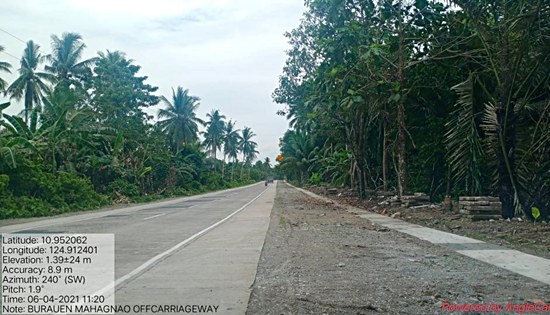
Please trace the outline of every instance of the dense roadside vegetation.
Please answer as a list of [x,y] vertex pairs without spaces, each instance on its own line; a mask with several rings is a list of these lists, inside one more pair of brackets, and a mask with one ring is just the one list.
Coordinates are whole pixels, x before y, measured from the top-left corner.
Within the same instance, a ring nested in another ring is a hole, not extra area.
[[[0,219],[19,217],[44,216],[70,211],[97,207],[114,202],[151,200],[165,196],[179,196],[242,185],[263,179],[271,168],[269,159],[253,163],[258,153],[253,131],[246,126],[241,130],[217,110],[212,110],[203,121],[196,113],[200,99],[178,85],[169,97],[155,95],[158,88],[147,83],[147,77],[140,74],[140,67],[120,51],[100,52],[97,57],[83,60],[82,53],[86,47],[80,35],[75,33],[65,33],[60,37],[52,34],[52,45],[50,54],[45,54],[40,46],[32,41],[27,42],[18,69],[18,78],[11,84],[1,77],[15,69],[9,62],[0,61],[0,86],[4,99],[0,104]],[[25,108],[19,116],[2,113],[10,104],[10,100],[23,102]],[[158,119],[147,114],[145,109],[159,104]],[[219,151],[223,152],[223,161],[216,158]],[[201,141],[200,133],[201,125],[205,130]]]
[[298,27],[287,34],[291,47],[279,84],[273,95],[275,101],[286,106],[278,113],[290,119],[291,126],[282,139],[279,169],[299,183],[345,185],[356,189],[362,198],[369,189],[394,189],[399,196],[412,192],[426,192],[436,201],[447,195],[493,195],[501,197],[503,218],[524,215],[532,219],[550,215],[550,0],[491,1],[373,0],[306,0],[307,11]]

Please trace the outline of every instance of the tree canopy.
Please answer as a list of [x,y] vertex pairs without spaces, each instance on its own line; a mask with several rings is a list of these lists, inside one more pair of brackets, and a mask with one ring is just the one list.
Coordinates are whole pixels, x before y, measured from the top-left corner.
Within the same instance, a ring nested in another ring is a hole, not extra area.
[[[257,144],[252,140],[254,134],[249,127],[245,129],[245,143],[239,140],[243,138],[232,119],[225,123],[226,116],[214,109],[208,114],[206,123],[197,114],[200,99],[181,86],[172,91],[171,99],[156,94],[159,88],[148,83],[148,76],[141,74],[141,67],[119,50],[99,52],[97,56],[86,60],[82,58],[86,45],[78,33],[64,33],[61,37],[52,34],[52,52],[45,56],[35,42],[28,41],[21,60],[18,78],[8,86],[6,80],[0,80],[0,88],[7,91],[7,96],[15,100],[23,100],[24,106],[23,117],[2,112],[11,104],[0,101],[0,218],[25,217],[57,214],[63,212],[97,207],[108,203],[149,200],[166,196],[183,195],[246,184],[265,178],[270,169],[264,165],[256,166],[252,165],[257,153]],[[9,63],[0,61],[0,73],[12,70]],[[158,116],[148,114],[147,109],[159,104]],[[223,177],[226,164],[231,165],[231,177]],[[216,151],[224,152],[224,160],[217,160]],[[234,174],[235,165],[241,165],[241,174]],[[240,163],[236,157],[242,152],[246,158]],[[201,128],[205,126],[204,141],[200,141]],[[231,162],[224,161],[226,156],[230,156]]]
[[291,47],[273,99],[284,106],[278,113],[288,118],[292,129],[282,137],[280,169],[297,181],[321,181],[354,187],[365,198],[367,189],[395,189],[399,196],[414,192],[426,192],[435,201],[446,195],[497,195],[502,202],[502,217],[509,218],[522,213],[531,219],[531,208],[544,209],[545,216],[550,214],[550,135],[549,131],[550,89],[549,48],[547,39],[550,34],[550,6],[547,1],[404,1],[308,0],[300,26],[286,34]]

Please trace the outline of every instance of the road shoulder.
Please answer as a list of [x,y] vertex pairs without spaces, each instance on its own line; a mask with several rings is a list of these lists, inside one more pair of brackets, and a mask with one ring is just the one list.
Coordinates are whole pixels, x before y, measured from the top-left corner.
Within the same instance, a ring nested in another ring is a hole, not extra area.
[[311,197],[281,183],[279,187],[264,248],[260,260],[247,314],[426,314],[441,311],[442,303],[493,303],[502,305],[550,299],[550,287],[530,279],[460,255],[455,252],[368,221],[332,202]]
[[[422,226],[353,207],[345,205],[340,205],[352,213],[365,212],[357,215],[371,222],[388,228],[449,249],[463,255],[530,278],[548,285],[550,285],[550,260],[504,247],[488,243],[478,240]],[[327,201],[333,201],[329,199],[300,188],[294,187],[296,189],[309,196]]]

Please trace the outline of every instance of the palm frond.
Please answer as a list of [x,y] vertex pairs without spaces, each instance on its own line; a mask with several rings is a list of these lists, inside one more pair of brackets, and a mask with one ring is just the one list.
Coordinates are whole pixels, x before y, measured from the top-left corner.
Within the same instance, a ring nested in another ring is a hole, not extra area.
[[452,175],[455,181],[465,186],[468,191],[473,194],[479,194],[482,190],[482,173],[480,165],[484,159],[483,143],[478,126],[477,120],[480,115],[475,108],[475,98],[474,91],[475,77],[472,73],[468,79],[452,88],[459,97],[455,105],[455,109],[451,115],[451,118],[446,125],[448,130],[445,135],[445,141],[447,148],[447,158]]
[[6,114],[3,114],[3,117],[12,125],[14,129],[17,133],[16,135],[21,137],[28,138],[28,139],[32,137],[32,135],[28,127],[25,123],[21,117],[14,116]]
[[16,168],[17,166],[15,158],[15,155],[12,148],[10,147],[5,146],[1,146],[0,149],[0,161],[2,160],[6,160],[7,162],[8,167],[12,168]]
[[6,72],[11,73],[11,64],[7,62],[1,61],[0,62],[0,71],[2,71]]
[[491,180],[494,187],[496,187],[498,180],[498,176],[496,160],[497,153],[498,147],[498,133],[499,124],[497,118],[497,109],[494,103],[489,102],[484,105],[480,127],[484,132],[484,136],[483,142],[485,155],[489,158],[486,159],[489,167],[492,171],[490,175]]

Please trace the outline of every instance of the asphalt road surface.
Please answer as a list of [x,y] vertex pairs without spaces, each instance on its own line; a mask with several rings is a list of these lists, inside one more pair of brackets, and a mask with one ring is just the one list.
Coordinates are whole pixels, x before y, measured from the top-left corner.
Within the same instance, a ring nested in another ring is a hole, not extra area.
[[218,306],[217,312],[223,314],[244,314],[246,309],[259,258],[269,223],[269,218],[275,196],[275,184],[265,187],[264,183],[212,193],[108,211],[94,212],[67,217],[48,219],[21,224],[0,227],[0,233],[113,233],[115,237],[115,304],[130,305],[145,304],[168,305],[181,305],[204,304]]

